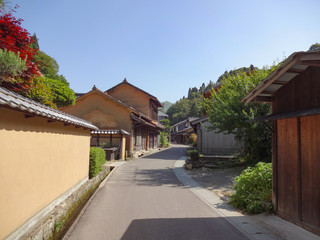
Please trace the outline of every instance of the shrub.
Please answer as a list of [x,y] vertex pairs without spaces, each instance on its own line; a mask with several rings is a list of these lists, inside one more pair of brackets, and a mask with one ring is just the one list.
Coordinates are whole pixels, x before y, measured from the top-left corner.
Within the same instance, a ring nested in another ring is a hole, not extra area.
[[91,147],[90,150],[90,155],[89,174],[89,178],[95,177],[101,170],[101,166],[106,162],[106,155],[104,150],[100,148],[96,147]]
[[33,100],[48,106],[52,108],[57,108],[57,105],[52,101],[54,101],[54,97],[52,89],[48,85],[46,82],[46,79],[42,77],[36,77],[31,80],[29,91],[25,96]]
[[194,133],[192,133],[189,138],[189,144],[192,144],[190,145],[196,144],[197,140],[197,135]]
[[163,132],[160,132],[160,146],[163,147],[168,147],[169,145],[169,133],[165,131],[161,131]]
[[22,74],[26,69],[26,59],[22,60],[19,55],[21,55],[19,53],[15,54],[14,52],[0,49],[0,76],[4,78],[13,77],[20,77]]
[[234,189],[236,192],[231,198],[231,204],[235,207],[240,209],[246,212],[255,214],[268,211],[269,212],[273,210],[273,206],[271,201],[272,185],[272,163],[267,163],[260,162],[256,164],[256,167],[249,167],[242,172],[241,175],[235,178]]
[[190,158],[191,161],[195,161],[199,160],[200,155],[198,150],[188,150],[187,153]]

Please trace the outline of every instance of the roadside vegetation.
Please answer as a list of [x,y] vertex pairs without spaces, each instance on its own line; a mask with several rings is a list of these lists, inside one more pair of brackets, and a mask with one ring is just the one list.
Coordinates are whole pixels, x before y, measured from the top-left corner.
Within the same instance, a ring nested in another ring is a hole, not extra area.
[[240,176],[236,177],[234,185],[235,194],[231,198],[231,204],[245,212],[255,214],[263,212],[269,212],[273,210],[271,195],[272,187],[271,141],[272,134],[270,123],[263,123],[255,121],[254,119],[271,113],[270,104],[251,103],[246,106],[241,101],[249,92],[278,67],[278,63],[260,70],[251,66],[250,70],[243,68],[233,72],[225,73],[221,79],[221,88],[217,91],[211,90],[211,99],[204,99],[203,106],[209,117],[210,126],[209,127],[212,131],[221,132],[235,135],[236,139],[242,143],[242,148],[238,155],[240,162],[249,167],[242,172]]
[[204,99],[203,106],[209,118],[210,125],[209,129],[213,131],[229,134],[234,134],[237,140],[243,144],[243,146],[239,156],[241,161],[247,165],[251,165],[252,166],[261,161],[264,162],[271,162],[271,138],[270,123],[265,123],[254,121],[255,118],[267,115],[271,113],[270,104],[251,103],[246,106],[240,101],[265,78],[279,66],[275,63],[274,65],[260,69],[253,68],[250,71],[240,70],[233,74],[226,74],[224,78],[221,80],[222,84],[220,89],[217,91],[212,90],[211,93],[212,94],[211,99]]
[[69,84],[64,76],[59,74],[59,66],[56,60],[39,49],[38,39],[35,34],[32,37],[29,32],[21,26],[22,19],[16,19],[13,15],[14,10],[6,9],[3,0],[0,4],[0,61],[1,65],[0,70],[0,86],[51,107],[56,108],[68,105],[73,105],[75,102],[75,93],[69,88]]
[[95,147],[91,147],[90,150],[90,155],[89,174],[89,178],[92,178],[96,176],[102,170],[101,166],[106,162],[106,155],[105,151],[101,148]]
[[162,147],[166,147],[170,146],[170,133],[169,133],[171,129],[170,124],[170,120],[168,119],[162,119],[160,122],[161,124],[165,126],[165,130],[161,131],[160,134],[160,146]]
[[171,125],[173,125],[189,117],[201,117],[203,113],[203,111],[201,103],[203,100],[203,93],[215,86],[211,80],[206,86],[204,83],[200,86],[199,90],[197,87],[189,88],[187,97],[184,96],[169,107],[166,113],[169,117]]
[[236,193],[232,195],[230,203],[235,207],[240,209],[248,213],[256,214],[264,212],[270,212],[273,210],[272,197],[272,163],[267,163],[260,162],[254,167],[249,167],[243,171],[242,171],[241,175],[235,178],[234,189]]

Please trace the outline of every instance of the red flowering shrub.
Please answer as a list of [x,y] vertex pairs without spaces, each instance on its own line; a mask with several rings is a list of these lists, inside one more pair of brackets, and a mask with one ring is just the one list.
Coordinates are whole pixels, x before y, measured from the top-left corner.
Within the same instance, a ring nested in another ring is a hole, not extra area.
[[30,82],[32,77],[39,74],[38,68],[32,61],[33,57],[37,51],[29,47],[33,40],[27,30],[21,27],[22,19],[16,19],[11,13],[7,13],[0,16],[0,49],[6,49],[15,53],[19,55],[22,60],[26,60],[26,71],[24,71],[21,77],[22,79],[19,81],[8,83],[4,83],[1,85],[9,87],[12,90],[17,91],[21,90],[27,92],[28,90],[28,86]]

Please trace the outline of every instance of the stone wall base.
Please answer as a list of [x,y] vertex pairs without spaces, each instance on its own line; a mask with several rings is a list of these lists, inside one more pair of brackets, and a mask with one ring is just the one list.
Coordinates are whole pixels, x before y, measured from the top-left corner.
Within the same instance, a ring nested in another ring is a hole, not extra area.
[[66,199],[58,205],[48,214],[44,217],[25,234],[18,239],[29,240],[38,240],[57,239],[63,236],[68,229],[76,218],[85,204],[89,199],[103,180],[110,172],[110,166],[103,165],[101,172],[95,177],[91,179],[86,182],[74,192]]

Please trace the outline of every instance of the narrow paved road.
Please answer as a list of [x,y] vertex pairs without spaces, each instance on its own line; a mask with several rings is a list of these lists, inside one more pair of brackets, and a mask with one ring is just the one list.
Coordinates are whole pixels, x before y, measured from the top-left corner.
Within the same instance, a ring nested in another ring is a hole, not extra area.
[[117,168],[113,174],[95,196],[86,210],[70,234],[66,237],[70,240],[95,240],[106,239],[115,240],[119,239],[126,240],[130,239],[135,240],[179,240],[198,239],[202,240],[211,239],[220,240],[247,239],[245,236],[182,184],[177,179],[172,169],[176,160],[185,154],[185,146],[175,146],[173,148],[142,158],[131,161]]

